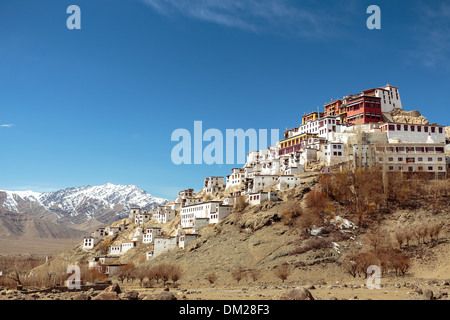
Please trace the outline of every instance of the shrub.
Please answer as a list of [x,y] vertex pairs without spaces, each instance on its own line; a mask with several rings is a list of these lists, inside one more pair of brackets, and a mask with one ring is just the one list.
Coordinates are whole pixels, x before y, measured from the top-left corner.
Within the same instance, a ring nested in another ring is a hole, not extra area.
[[292,226],[295,222],[296,218],[298,218],[302,213],[300,203],[291,203],[290,205],[281,211],[281,219],[284,224],[288,226]]
[[233,279],[237,281],[239,283],[242,279],[246,277],[246,273],[244,268],[242,266],[238,266],[232,273],[232,275]]
[[210,284],[214,284],[217,281],[218,277],[216,273],[214,272],[210,273],[205,276],[205,278]]
[[250,269],[249,272],[250,276],[253,281],[257,281],[261,276],[261,270],[257,269]]
[[274,271],[275,275],[284,283],[284,282],[289,276],[292,272],[292,270],[291,266],[287,263],[283,263],[275,268]]

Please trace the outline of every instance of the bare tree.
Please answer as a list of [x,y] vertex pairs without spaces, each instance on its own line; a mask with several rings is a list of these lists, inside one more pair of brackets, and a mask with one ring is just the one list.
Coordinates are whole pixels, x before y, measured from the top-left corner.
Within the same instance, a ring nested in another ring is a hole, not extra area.
[[233,279],[237,281],[239,283],[244,277],[245,279],[246,274],[245,270],[242,266],[238,266],[232,273],[232,275]]
[[284,283],[285,280],[289,277],[292,272],[292,270],[291,266],[287,263],[283,263],[275,268],[274,271],[275,275]]

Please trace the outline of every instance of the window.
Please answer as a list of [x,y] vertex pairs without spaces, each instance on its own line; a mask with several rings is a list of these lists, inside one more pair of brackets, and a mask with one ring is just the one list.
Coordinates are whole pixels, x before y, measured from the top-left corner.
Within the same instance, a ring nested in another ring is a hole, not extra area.
[[389,157],[388,160],[389,162],[393,162],[394,160],[394,158],[393,157]]
[[404,131],[408,131],[408,125],[404,125]]
[[415,126],[411,126],[411,132],[414,132],[415,130]]
[[418,171],[423,171],[423,167],[421,166],[419,166],[418,169]]
[[419,157],[418,160],[418,162],[423,162],[423,158],[421,157]]
[[431,166],[429,166],[428,169],[428,171],[433,171],[433,167]]
[[418,131],[417,129],[418,132],[422,132],[422,127],[420,126],[417,127]]
[[442,160],[443,162],[443,158],[439,157],[437,161],[441,162]]
[[431,127],[431,133],[435,133],[436,129],[435,131],[436,128],[435,127]]
[[437,128],[439,129],[439,133],[442,134],[443,132],[443,128],[441,127]]
[[389,166],[389,171],[393,171],[394,169],[394,167],[393,166]]
[[397,131],[400,131],[401,129],[401,125],[397,125]]
[[401,158],[400,156],[398,159],[398,162],[402,162],[403,160],[402,156]]
[[435,151],[436,149],[436,153],[444,153],[444,148],[442,147],[436,147]]
[[439,171],[443,171],[443,167],[441,166],[439,166],[438,169]]
[[395,125],[389,125],[389,131],[395,131]]
[[428,131],[428,127],[424,127],[424,132],[428,133],[429,129]]

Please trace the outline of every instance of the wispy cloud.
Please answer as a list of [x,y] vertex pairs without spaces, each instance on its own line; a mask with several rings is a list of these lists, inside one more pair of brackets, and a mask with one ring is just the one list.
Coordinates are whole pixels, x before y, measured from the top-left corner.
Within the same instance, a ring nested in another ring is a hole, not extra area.
[[307,37],[314,37],[326,35],[330,30],[325,30],[326,26],[330,26],[330,20],[334,20],[332,12],[333,8],[327,7],[328,12],[322,7],[307,5],[308,1],[303,2],[303,7],[295,6],[291,0],[280,0],[276,1],[270,0],[142,0],[154,10],[160,14],[173,17],[180,15],[195,19],[213,23],[228,27],[232,27],[256,33],[267,32],[280,32],[292,34],[292,33]]
[[3,124],[1,125],[0,126],[0,127],[5,128],[10,128],[14,126],[13,124]]
[[415,34],[417,45],[411,53],[411,56],[427,67],[440,68],[450,68],[449,60],[450,56],[450,3],[447,1],[436,0],[431,2],[419,2],[416,10],[419,17],[415,30]]

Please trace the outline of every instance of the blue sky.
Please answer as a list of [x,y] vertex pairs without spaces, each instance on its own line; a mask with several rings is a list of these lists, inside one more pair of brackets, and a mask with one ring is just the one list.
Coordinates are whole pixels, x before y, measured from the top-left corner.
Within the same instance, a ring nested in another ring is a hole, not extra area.
[[[133,184],[159,197],[174,198],[179,190],[190,187],[200,190],[205,176],[226,176],[235,165],[173,165],[170,152],[177,143],[171,141],[171,133],[180,127],[193,132],[194,120],[203,121],[203,129],[281,129],[298,126],[302,115],[333,99],[390,83],[399,87],[404,109],[419,110],[432,122],[449,125],[448,113],[450,80],[450,3],[446,1],[322,0],[318,1],[264,0],[88,0],[41,0],[1,0],[0,5],[0,137],[2,144],[0,162],[0,189],[15,190],[51,191],[74,186],[106,184]],[[366,8],[373,3],[381,8],[382,30],[368,30]],[[73,3],[81,8],[81,30],[68,30],[66,8]]]

